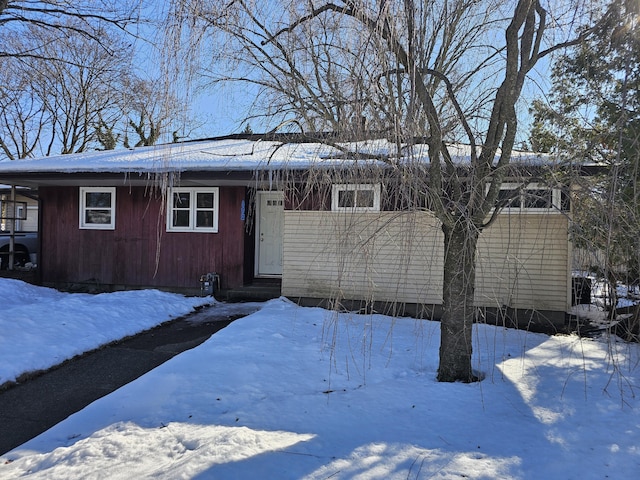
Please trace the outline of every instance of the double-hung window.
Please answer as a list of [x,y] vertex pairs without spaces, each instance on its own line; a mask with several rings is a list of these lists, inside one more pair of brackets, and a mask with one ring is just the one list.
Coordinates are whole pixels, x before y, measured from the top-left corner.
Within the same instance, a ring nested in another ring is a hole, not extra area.
[[332,211],[339,211],[359,212],[376,211],[380,211],[380,193],[381,189],[380,184],[334,184],[332,187]]
[[115,230],[115,219],[116,191],[115,187],[80,187],[80,214],[79,229],[92,229]]
[[168,204],[167,225],[167,231],[171,231],[184,232],[188,231],[207,232],[214,233],[218,232],[218,217],[219,191],[218,187],[202,188],[191,188],[181,187],[172,189]]

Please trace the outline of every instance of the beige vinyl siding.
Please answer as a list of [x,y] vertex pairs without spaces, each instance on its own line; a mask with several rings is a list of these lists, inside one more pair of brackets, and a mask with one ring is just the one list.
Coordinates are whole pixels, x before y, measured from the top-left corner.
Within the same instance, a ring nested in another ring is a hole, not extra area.
[[[337,298],[432,304],[442,304],[443,236],[439,222],[429,213],[382,212],[353,214],[322,211],[286,211],[284,223],[284,257],[282,293],[291,297]],[[534,308],[540,310],[566,310],[568,293],[567,260],[568,256],[567,221],[563,215],[502,215],[497,222],[481,234],[478,251],[478,270],[476,286],[476,305],[493,307],[506,305],[515,308]]]
[[478,247],[478,266],[476,286],[476,304],[484,306],[507,306],[518,308],[543,310],[566,311],[569,306],[570,284],[568,226],[568,220],[563,214],[502,214],[493,225],[481,234]]
[[359,214],[312,211],[285,211],[283,285],[283,295],[306,297],[390,300],[436,304],[442,302],[442,254],[433,250],[433,245],[443,243],[437,240],[442,234],[433,217],[425,215],[418,216],[394,212],[366,213]]

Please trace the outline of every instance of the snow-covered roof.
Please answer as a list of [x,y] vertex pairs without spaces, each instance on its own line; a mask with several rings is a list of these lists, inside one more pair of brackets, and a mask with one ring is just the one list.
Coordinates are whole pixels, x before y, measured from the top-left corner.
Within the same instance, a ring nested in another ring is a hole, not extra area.
[[[317,144],[315,152],[310,151],[315,146],[311,144],[292,145],[276,150],[276,142],[256,142],[245,140],[225,140],[221,141],[206,141],[160,145],[156,146],[104,151],[96,151],[23,160],[0,162],[0,172],[50,172],[69,173],[92,172],[136,172],[140,173],[175,170],[180,171],[192,170],[209,171],[247,170],[279,165],[286,156],[297,161],[307,161],[318,155]],[[294,153],[291,147],[309,147],[304,150],[297,148]]]
[[[334,166],[356,162],[352,157],[345,157],[344,151],[323,143],[290,143],[235,139],[221,139],[169,144],[147,147],[91,152],[0,162],[0,174],[5,173],[148,173],[168,171],[209,171],[213,172],[271,170],[286,168],[293,169],[305,169],[315,166]],[[371,140],[340,145],[350,152],[358,152],[368,155],[389,155],[395,151],[396,145],[385,140]],[[469,146],[450,146],[453,159],[456,163],[463,164],[471,159]],[[514,156],[528,164],[548,163],[547,157],[531,153],[515,152]],[[427,145],[417,145],[412,148],[412,159],[428,162]],[[357,160],[375,162],[374,160]]]

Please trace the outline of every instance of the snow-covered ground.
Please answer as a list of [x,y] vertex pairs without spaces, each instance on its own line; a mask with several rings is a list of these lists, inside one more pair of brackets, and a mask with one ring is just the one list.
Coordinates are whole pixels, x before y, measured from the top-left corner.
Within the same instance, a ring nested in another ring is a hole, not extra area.
[[[617,315],[613,321],[610,318],[610,314],[607,310],[607,306],[611,303],[610,285],[600,277],[588,272],[575,271],[573,276],[588,279],[591,284],[591,304],[585,304],[572,306],[570,312],[581,320],[589,322],[590,326],[603,330],[612,328],[622,320],[634,316],[630,314]],[[637,305],[640,301],[640,288],[637,286],[630,286],[619,283],[616,287],[616,308],[621,309]]]
[[63,293],[53,289],[34,286],[17,280],[0,278],[0,385],[15,380],[23,373],[46,369],[74,356],[108,343],[153,327],[161,323],[192,312],[196,306],[204,305],[211,302],[206,298],[189,298],[179,295],[152,290],[126,291],[99,295]]
[[[260,311],[235,322],[198,347],[180,355],[119,390],[99,400],[34,439],[0,458],[0,478],[91,479],[95,478],[302,479],[445,479],[462,478],[573,479],[637,478],[640,465],[640,347],[610,338],[582,339],[575,336],[549,336],[482,325],[474,326],[474,366],[486,373],[485,381],[475,384],[442,384],[435,381],[438,357],[439,323],[375,315],[335,314],[321,309],[301,308],[281,298],[267,303]],[[91,297],[71,296],[64,305],[57,303],[55,317],[62,317],[92,302]],[[101,300],[116,309],[123,297],[110,293]],[[135,298],[127,297],[127,308],[137,308]],[[26,313],[14,326],[30,319]],[[166,315],[158,306],[158,316]]]

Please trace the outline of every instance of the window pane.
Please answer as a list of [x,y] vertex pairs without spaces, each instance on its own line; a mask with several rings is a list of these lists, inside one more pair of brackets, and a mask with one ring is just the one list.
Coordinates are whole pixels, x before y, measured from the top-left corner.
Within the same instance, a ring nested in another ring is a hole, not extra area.
[[190,192],[177,192],[179,193],[174,192],[173,205],[176,208],[190,208]]
[[338,207],[342,208],[355,207],[355,192],[352,190],[342,190],[338,192]]
[[218,187],[186,188],[188,187],[180,187],[173,190],[171,203],[168,208],[167,219],[167,231],[197,231],[217,233],[218,209]]
[[196,227],[207,228],[213,227],[213,211],[207,211],[201,210],[196,212]]
[[538,189],[534,190],[526,190],[524,197],[524,207],[526,208],[547,209],[551,208],[552,202],[552,191],[549,189]]
[[373,208],[374,204],[374,192],[371,190],[358,190],[356,198],[356,207],[360,207]]
[[520,207],[520,196],[517,189],[500,189],[498,196],[498,202],[502,203],[506,202],[505,206],[507,207],[516,208]]
[[85,224],[111,224],[111,210],[85,210]]
[[173,210],[173,227],[189,227],[189,210]]
[[568,194],[563,190],[562,192],[561,190],[561,210],[564,211],[570,211],[570,206],[571,206],[570,202],[570,198]]
[[214,194],[212,193],[197,193],[197,208],[205,208],[212,209],[214,205]]
[[89,208],[97,208],[95,207],[110,208],[111,206],[111,192],[86,192],[86,207]]

